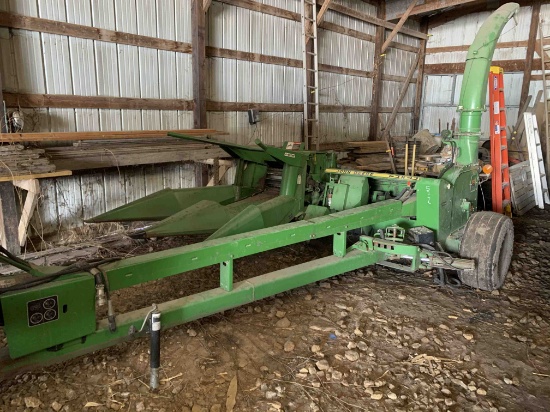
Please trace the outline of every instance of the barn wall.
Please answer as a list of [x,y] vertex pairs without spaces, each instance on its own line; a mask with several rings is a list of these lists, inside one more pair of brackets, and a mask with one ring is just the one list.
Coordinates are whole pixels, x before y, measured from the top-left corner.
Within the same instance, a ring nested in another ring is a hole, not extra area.
[[[463,77],[462,73],[438,75],[426,75],[424,79],[423,100],[421,118],[421,127],[436,133],[441,129],[446,129],[451,123],[454,118],[458,125],[459,114],[455,111],[459,101]],[[463,16],[429,30],[430,37],[427,44],[426,65],[445,63],[461,63],[465,61],[467,51],[461,51],[430,53],[429,48],[470,45],[479,28],[491,12],[482,12]],[[504,85],[508,125],[515,125],[518,116],[523,78],[523,72],[504,72]],[[528,41],[532,7],[521,7],[516,20],[510,20],[502,32],[499,42],[507,42]],[[495,51],[494,60],[525,60],[527,47],[522,46],[510,48],[500,48]],[[540,17],[543,21],[542,25],[545,37],[550,35],[550,4],[541,5]],[[532,105],[538,91],[542,89],[542,80],[531,80],[529,88],[529,95],[533,96]],[[484,134],[482,138],[488,139],[489,121],[489,112],[484,112],[482,118],[482,130]],[[540,75],[541,71],[533,71],[533,75]],[[536,53],[535,58],[541,58]]]

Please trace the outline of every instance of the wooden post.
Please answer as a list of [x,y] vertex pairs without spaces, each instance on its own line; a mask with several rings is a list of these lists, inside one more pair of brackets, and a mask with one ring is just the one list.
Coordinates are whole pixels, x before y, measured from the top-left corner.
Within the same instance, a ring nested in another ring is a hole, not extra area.
[[528,95],[532,69],[533,67],[533,62],[535,47],[537,39],[539,19],[540,14],[541,2],[537,1],[532,4],[532,12],[529,35],[526,54],[525,68],[524,73],[520,98],[520,107],[523,105]]
[[[384,39],[385,28],[382,26],[377,26],[375,36],[374,64],[373,77],[372,95],[370,119],[369,135],[368,140],[378,140],[379,126],[378,111],[379,111],[382,82],[383,67],[384,61],[384,56],[381,55],[381,50]],[[377,11],[377,17],[382,19],[385,18],[385,3],[380,1]]]
[[19,255],[21,251],[19,246],[18,237],[18,216],[15,193],[12,182],[0,182],[0,217],[2,226],[0,230],[1,245],[13,254]]
[[203,0],[192,0],[191,7],[192,53],[192,76],[193,80],[194,122],[194,128],[206,128],[207,121],[206,114],[206,79],[207,77],[205,63],[205,13]]
[[[13,185],[11,182],[0,182],[0,223],[3,227],[0,227],[0,241],[3,247],[13,254],[19,255],[21,251],[18,242],[18,216],[15,193]],[[2,89],[2,80],[0,76],[0,121],[2,133],[7,133],[7,125],[5,121],[5,116]]]
[[[423,77],[425,61],[426,50],[427,40],[420,40],[420,54],[418,66],[416,87],[415,94],[415,98],[413,120],[413,133],[416,133],[419,129],[420,118],[421,112],[422,98],[423,88]],[[421,23],[421,31],[427,34],[428,28],[427,19],[423,19]]]

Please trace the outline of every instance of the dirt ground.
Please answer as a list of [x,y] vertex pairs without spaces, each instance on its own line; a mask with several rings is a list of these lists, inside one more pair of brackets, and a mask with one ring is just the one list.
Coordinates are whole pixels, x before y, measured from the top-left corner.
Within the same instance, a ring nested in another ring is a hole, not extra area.
[[[482,292],[462,287],[436,287],[430,273],[409,275],[380,267],[369,267],[162,332],[162,383],[158,392],[151,393],[148,388],[148,339],[142,338],[2,382],[0,397],[0,411],[194,411],[223,411],[235,401],[235,411],[535,411],[550,411],[550,212],[533,211],[529,216],[514,219],[516,240],[513,261],[506,283],[500,292]],[[202,270],[118,292],[115,297],[115,307],[119,313],[218,286],[217,269]],[[330,242],[318,240],[239,260],[235,269],[236,281],[328,254],[331,248]],[[181,244],[185,239],[171,239],[132,246],[131,253],[143,253]]]

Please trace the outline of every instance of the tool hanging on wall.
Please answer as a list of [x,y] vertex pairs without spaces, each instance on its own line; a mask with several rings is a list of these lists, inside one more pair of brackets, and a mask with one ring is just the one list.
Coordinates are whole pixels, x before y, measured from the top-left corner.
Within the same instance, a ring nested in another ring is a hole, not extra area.
[[501,213],[511,216],[511,206],[510,183],[508,156],[508,147],[506,131],[506,112],[504,98],[503,69],[496,66],[491,66],[489,76],[490,121],[491,163],[493,168],[492,181],[492,208],[494,212]]
[[414,176],[415,172],[416,153],[417,143],[416,137],[415,139],[414,137],[413,144],[412,162],[411,165],[411,176]]
[[408,154],[409,148],[408,137],[406,138],[405,147],[405,160],[404,175],[407,176],[408,176]]

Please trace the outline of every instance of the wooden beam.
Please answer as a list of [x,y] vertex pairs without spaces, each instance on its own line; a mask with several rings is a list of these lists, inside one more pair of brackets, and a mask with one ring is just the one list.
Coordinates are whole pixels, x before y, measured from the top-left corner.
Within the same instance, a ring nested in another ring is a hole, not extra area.
[[[356,19],[362,21],[389,29],[393,30],[396,24],[386,21],[380,18],[371,16],[367,14],[336,3],[332,3],[329,5],[329,9],[336,11],[340,13]],[[414,37],[422,39],[427,39],[427,35],[416,30],[406,28],[402,28],[401,33]],[[327,0],[317,0],[317,3],[321,5]]]
[[21,247],[25,246],[27,236],[27,232],[29,224],[36,207],[40,193],[40,188],[39,181],[35,178],[29,178],[27,179],[13,182],[13,185],[27,191],[27,193],[23,207],[21,211],[21,218],[18,225],[18,238],[19,246]]
[[54,94],[26,94],[8,93],[4,92],[4,98],[7,107],[39,108],[43,107],[58,108],[83,108],[106,109],[158,110],[175,110],[188,111],[193,110],[194,105],[193,101],[178,99],[160,99],[138,98],[92,96],[60,95]]
[[324,16],[327,10],[328,10],[328,6],[331,4],[332,0],[327,0],[322,6],[318,14],[317,15],[317,24],[318,26],[323,22]]
[[214,111],[222,112],[229,111],[246,111],[250,109],[256,109],[262,112],[299,112],[303,110],[303,104],[289,104],[267,103],[241,102],[223,102],[207,101],[207,111]]
[[202,0],[191,0],[191,16],[192,54],[192,70],[193,100],[194,104],[193,111],[194,128],[207,128],[206,103],[206,85],[207,77],[205,53],[205,15]]
[[[427,40],[420,40],[420,54],[417,74],[417,78],[415,94],[415,98],[413,120],[413,132],[417,132],[419,129],[422,102],[423,84],[424,71],[426,50]],[[427,33],[428,29],[427,20],[428,19],[424,18],[421,23],[421,30]]]
[[[53,107],[58,108],[121,108],[149,110],[188,110],[193,107],[193,101],[183,101],[176,99],[138,99],[116,98],[100,98],[96,96],[50,95],[16,94],[4,93],[8,107],[39,108]],[[227,112],[232,111],[246,111],[253,108],[263,112],[298,112],[303,111],[303,104],[295,104],[264,103],[246,102],[220,102],[207,100],[205,104],[207,111]],[[1,135],[0,142],[11,137],[15,141],[20,141],[18,136],[31,136],[35,135],[52,136],[52,140],[90,140],[85,137],[97,133],[97,137],[91,137],[91,139],[97,139],[126,138],[119,136],[128,135],[128,138],[155,137],[155,133],[161,133],[165,135],[168,131],[142,131],[140,137],[134,132],[68,132],[67,138],[53,139],[54,136],[61,137],[64,133],[30,133]],[[205,130],[199,134],[222,134],[212,129],[201,128],[187,131],[190,135],[194,131]],[[353,112],[365,112],[363,106],[340,106],[336,107],[347,107],[346,111]],[[406,77],[396,76],[390,76],[392,81],[405,81]],[[180,102],[186,102],[187,106],[183,109]],[[28,141],[43,141],[36,136],[36,140],[25,140]],[[343,73],[352,69],[342,69]],[[356,75],[352,70],[349,75]]]
[[62,35],[105,42],[129,45],[185,53],[191,53],[191,44],[187,43],[134,34],[81,25],[27,16],[5,12],[0,12],[0,26],[17,29],[21,29],[46,33]]
[[212,1],[213,0],[204,0],[203,3],[203,9],[205,13],[207,13]]
[[209,57],[216,57],[233,59],[245,61],[250,61],[269,64],[300,68],[302,67],[302,60],[266,55],[257,53],[253,53],[221,48],[206,46],[206,55]]
[[[481,0],[427,0],[422,4],[414,7],[408,14],[412,16],[421,14],[425,14],[433,12],[444,9],[471,3],[481,3]],[[408,10],[402,14],[398,14],[394,16],[388,16],[390,20],[400,18],[407,13]],[[482,3],[486,3],[485,1]]]
[[409,80],[403,82],[398,98],[396,102],[393,110],[387,122],[384,127],[383,133],[382,135],[387,144],[389,152],[389,158],[391,166],[392,172],[395,173],[397,172],[394,157],[391,150],[390,139],[390,130],[394,123],[397,116],[399,110],[407,92],[409,85],[411,79],[419,63],[420,59],[420,51],[417,55],[416,60],[411,66],[408,73],[407,77]]
[[[384,128],[383,137],[389,137],[389,132],[394,123],[400,107],[406,95],[409,85],[409,81],[404,81],[399,94],[399,95],[392,112]],[[407,78],[411,79],[420,61],[421,53],[419,52],[415,61],[411,66],[408,73]]]
[[[452,63],[430,64],[425,65],[424,70],[425,74],[460,74],[464,72],[465,62],[459,63]],[[525,60],[502,60],[500,61],[493,61],[493,65],[498,66],[503,68],[505,72],[525,72]],[[541,64],[541,59],[533,59],[532,66],[532,70],[541,70],[542,62]]]
[[301,21],[301,14],[284,9],[276,7],[263,4],[256,1],[250,0],[216,0],[220,2],[228,4],[262,13],[296,21]]
[[58,170],[54,172],[42,173],[38,173],[26,175],[8,176],[0,176],[0,182],[15,182],[22,181],[30,179],[51,178],[57,177],[68,176],[72,175],[72,170]]
[[[378,116],[380,103],[380,99],[382,88],[382,79],[384,60],[384,56],[380,53],[384,38],[385,28],[379,25],[376,29],[375,39],[374,60],[373,80],[371,104],[372,108],[370,119],[368,140],[376,140],[379,132],[379,120]],[[377,10],[378,17],[381,18],[385,15],[385,3],[381,2]]]
[[415,6],[418,0],[412,0],[409,6],[406,11],[401,17],[397,25],[393,28],[391,32],[384,42],[380,51],[380,54],[384,54],[384,53],[394,38],[401,29],[404,24]]
[[92,132],[55,132],[33,133],[4,133],[0,134],[0,143],[31,142],[71,141],[108,140],[119,140],[151,138],[166,138],[168,132],[171,132],[196,136],[213,135],[222,133],[212,129],[190,129],[186,130],[155,130],[145,131],[141,130],[137,131],[114,131]]
[[529,36],[526,54],[525,65],[520,98],[520,107],[522,107],[528,96],[533,64],[535,48],[536,43],[541,40],[537,40],[540,11],[541,5],[540,1],[537,1],[534,5],[533,3],[531,18]]
[[[470,45],[462,45],[458,46],[450,46],[442,47],[426,48],[426,54],[433,54],[449,52],[455,52],[468,51]],[[528,40],[523,41],[500,42],[496,44],[496,49],[501,49],[523,47],[528,47]],[[550,39],[544,41],[545,45],[550,45]]]

